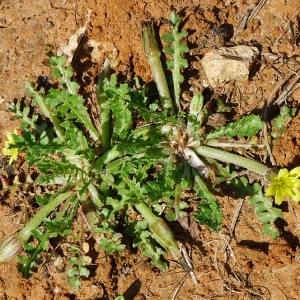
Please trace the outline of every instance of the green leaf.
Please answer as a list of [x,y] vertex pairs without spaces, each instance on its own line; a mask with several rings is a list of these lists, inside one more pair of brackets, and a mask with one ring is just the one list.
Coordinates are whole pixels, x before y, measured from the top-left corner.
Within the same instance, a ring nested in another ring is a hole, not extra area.
[[262,212],[259,215],[259,216],[258,220],[263,223],[267,223],[270,222],[274,223],[277,218],[282,218],[282,211],[280,209],[272,207],[268,211]]
[[84,267],[80,269],[79,276],[82,277],[88,278],[90,274],[90,271],[86,268]]
[[263,229],[262,232],[263,234],[267,235],[269,234],[273,240],[280,236],[280,232],[275,228],[274,227],[272,224],[266,224]]
[[231,177],[224,179],[226,182],[226,186],[227,186],[229,190],[234,191],[235,194],[239,197],[245,197],[253,194],[253,188],[246,177],[238,177],[238,173],[237,175],[236,172],[232,172],[234,173],[228,175]]
[[75,94],[71,95],[67,94],[66,90],[62,90],[60,91],[56,89],[51,88],[49,92],[45,97],[46,103],[49,107],[56,110],[57,115],[65,118],[66,119],[74,119],[78,122],[82,123],[90,132],[90,133],[94,139],[99,139],[100,135],[98,131],[95,128],[93,124],[87,111],[87,109],[84,105],[84,99],[80,96]]
[[144,256],[153,258],[151,263],[152,267],[157,267],[164,271],[167,269],[167,265],[166,261],[163,260],[164,253],[163,251],[156,243],[151,237],[151,232],[145,230],[141,232],[140,231],[138,236],[135,240],[134,238],[134,242],[133,247],[141,246],[143,255]]
[[272,207],[272,201],[266,196],[262,193],[262,189],[260,185],[256,184],[252,187],[254,187],[252,196],[249,199],[249,205],[254,206],[255,212],[258,213],[258,221],[266,225],[264,225],[262,233],[265,234],[270,234],[272,239],[274,239],[280,235],[278,231],[275,226],[275,222],[278,218],[282,218],[283,216],[282,211],[278,208]]
[[295,116],[296,110],[295,108],[289,108],[289,107],[285,105],[281,108],[280,115],[276,116],[276,117],[272,125],[272,129],[271,133],[270,133],[274,140],[278,139],[286,129],[287,128],[287,124],[291,121],[294,116]]
[[[187,53],[189,50],[188,46],[185,44],[179,44],[178,47],[178,51],[180,54]],[[188,60],[184,59],[185,63],[183,67],[181,68],[186,68],[188,65],[187,61]]]
[[51,199],[51,194],[48,194],[44,193],[44,197],[43,197],[39,195],[35,195],[36,202],[40,205],[40,206],[45,205],[49,202],[49,199]]
[[66,63],[66,56],[52,56],[49,58],[49,62],[51,66],[64,66]]
[[174,34],[172,33],[167,32],[162,36],[161,40],[162,38],[162,41],[164,41],[168,43],[170,43],[174,41]]
[[[263,197],[263,198],[258,195],[254,195],[251,200],[255,197],[259,198],[259,200],[255,205],[255,212],[258,213],[258,214],[268,210],[272,207],[272,202],[268,197]],[[253,201],[249,201],[250,206],[252,202]],[[260,201],[263,199],[264,198],[264,201]]]
[[32,97],[35,96],[35,91],[36,93],[35,89],[34,84],[27,81],[25,82],[25,86],[27,90],[27,95],[28,97]]
[[112,100],[111,104],[111,108],[115,117],[114,127],[114,131],[113,134],[118,136],[121,138],[125,138],[128,136],[131,129],[132,117],[132,112],[127,102],[122,97],[116,96]]
[[55,221],[48,218],[45,218],[44,220],[45,224],[45,228],[51,232],[54,232],[60,234],[69,234],[72,232],[71,223],[67,218],[64,219],[59,221]]
[[235,136],[237,136],[241,138],[246,138],[244,137],[250,138],[261,130],[263,129],[264,125],[260,117],[257,116],[252,114],[252,115],[242,117],[242,119],[238,119],[238,120],[225,126],[223,126],[212,132],[206,135],[206,139],[221,137],[225,135],[231,138]]
[[194,213],[194,217],[201,225],[205,225],[209,226],[212,230],[217,232],[221,229],[222,221],[222,212],[219,207],[219,205],[216,199],[210,192],[198,174],[198,173],[193,170],[193,173],[195,177],[196,182],[200,188],[200,192],[198,196],[199,197],[203,198],[201,202],[196,206],[199,210]]
[[173,54],[174,52],[174,47],[170,45],[166,45],[168,46],[164,47],[164,52],[167,54]]
[[173,11],[172,11],[169,16],[169,19],[172,23],[173,24],[175,25],[180,19],[180,16]]
[[196,220],[202,225],[205,225],[211,228],[213,231],[218,232],[220,229],[221,228],[219,222],[217,222],[216,217],[215,215],[214,217],[214,211],[211,206],[210,203],[204,200],[202,200],[201,203],[197,204],[197,208],[200,210],[195,211],[194,215],[193,215]]

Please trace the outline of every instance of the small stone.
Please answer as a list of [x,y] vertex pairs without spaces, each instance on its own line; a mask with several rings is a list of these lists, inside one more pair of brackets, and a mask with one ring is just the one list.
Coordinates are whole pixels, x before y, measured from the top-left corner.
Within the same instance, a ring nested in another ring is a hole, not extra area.
[[240,45],[241,46],[229,47],[231,48],[223,47],[211,51],[205,54],[201,61],[203,67],[207,77],[210,86],[214,88],[222,85],[230,81],[235,80],[247,80],[249,75],[249,71],[253,63],[256,59],[260,51],[255,47]]

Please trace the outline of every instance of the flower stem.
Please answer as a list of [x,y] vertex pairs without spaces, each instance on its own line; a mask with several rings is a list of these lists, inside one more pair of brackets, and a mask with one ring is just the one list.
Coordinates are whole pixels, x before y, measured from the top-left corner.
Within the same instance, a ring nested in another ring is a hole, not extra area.
[[174,115],[175,111],[165,75],[161,62],[160,57],[161,53],[155,39],[155,34],[153,24],[145,23],[142,29],[142,41],[146,57],[150,65],[153,76],[156,83],[162,105],[163,109],[169,111],[170,115]]
[[208,139],[205,143],[205,145],[215,147],[219,147],[226,148],[224,147],[237,148],[242,148],[246,149],[255,148],[253,147],[261,148],[265,147],[265,144],[255,144],[246,142],[234,141],[225,141],[221,139],[217,139],[213,138],[214,139]]
[[193,146],[194,151],[198,154],[202,156],[210,157],[223,162],[230,163],[243,167],[247,169],[255,172],[261,175],[265,176],[270,169],[270,168],[263,164],[247,158],[221,150],[206,146]]
[[18,234],[17,237],[21,242],[26,243],[32,234],[32,230],[36,229],[51,212],[65,200],[70,196],[72,192],[70,190],[72,186],[69,184],[62,188],[58,191],[56,193],[53,197],[53,199],[39,210],[39,211],[26,225]]

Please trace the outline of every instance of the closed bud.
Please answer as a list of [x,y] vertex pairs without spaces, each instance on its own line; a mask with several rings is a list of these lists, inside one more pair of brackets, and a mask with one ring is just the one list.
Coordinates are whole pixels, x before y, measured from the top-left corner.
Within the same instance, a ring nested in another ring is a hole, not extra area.
[[21,241],[17,239],[15,234],[14,234],[10,236],[2,243],[2,245],[0,249],[0,263],[10,260],[12,258],[16,255],[23,250],[23,245]]
[[95,225],[98,221],[97,210],[94,204],[91,200],[90,198],[86,198],[80,200],[82,206],[82,210],[86,223],[90,229],[94,228]]
[[201,111],[203,106],[203,101],[204,99],[202,94],[198,94],[194,95],[191,101],[190,106],[190,114],[195,116],[197,117]]
[[174,258],[178,260],[181,256],[178,246],[178,245],[171,230],[164,220],[161,218],[157,217],[155,221],[151,225],[150,223],[150,228],[153,236],[156,241],[169,252],[173,255]]
[[142,24],[142,42],[145,54],[145,55],[147,59],[154,54],[156,55],[160,55],[160,51],[156,41],[155,38],[155,32],[153,26],[154,25],[150,22],[146,22]]

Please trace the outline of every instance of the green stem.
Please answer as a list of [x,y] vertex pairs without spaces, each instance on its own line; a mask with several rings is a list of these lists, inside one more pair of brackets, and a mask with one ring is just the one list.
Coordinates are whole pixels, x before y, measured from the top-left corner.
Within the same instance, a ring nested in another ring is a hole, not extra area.
[[31,263],[27,263],[25,269],[23,273],[25,278],[30,278],[30,270],[32,266],[32,262],[34,262],[37,258],[38,254],[42,252],[45,246],[45,243],[49,240],[50,234],[51,233],[45,233],[42,238],[39,242],[38,246],[35,249],[35,251],[31,257],[29,258],[30,262]]
[[160,57],[161,53],[155,39],[155,34],[154,29],[152,24],[143,24],[142,33],[142,41],[146,57],[150,65],[153,76],[156,83],[162,105],[163,109],[169,111],[170,115],[174,115],[175,113],[172,100],[163,68],[161,62]]
[[52,112],[48,109],[48,108],[43,98],[38,92],[34,91],[35,97],[36,100],[39,105],[41,110],[44,115],[50,119],[53,124],[55,131],[59,139],[63,142],[65,141],[65,134],[63,128],[61,127],[59,118],[55,115],[50,113]]
[[93,183],[90,183],[88,187],[89,192],[93,202],[96,207],[101,207],[103,205],[103,201],[101,199],[100,195],[98,191]]
[[270,168],[263,164],[247,158],[221,150],[210,147],[204,146],[193,146],[194,151],[198,154],[202,156],[204,156],[216,159],[226,163],[231,163],[240,166],[264,176],[267,175],[268,171],[270,171]]
[[210,139],[206,140],[205,145],[215,147],[219,147],[226,148],[224,147],[233,148],[242,148],[246,149],[255,148],[264,148],[265,146],[265,144],[256,144],[250,143],[231,140],[227,141],[220,139],[212,138],[214,139]]
[[106,152],[97,159],[93,166],[93,170],[97,171],[98,170],[102,168],[103,166],[117,158],[121,156],[121,152],[118,151],[116,146],[110,149],[110,150]]
[[[180,37],[179,39],[180,34],[178,32],[178,28],[180,23],[179,19],[172,30],[174,38],[173,46],[174,50],[173,59],[173,68],[172,72],[173,76],[174,92],[175,104],[178,110],[180,110],[180,95],[181,91],[180,84],[181,84],[183,80],[183,76],[180,72],[180,71],[182,67],[182,62],[185,61],[181,56],[180,46],[182,47],[184,46],[180,44]],[[188,47],[187,50],[188,52]]]
[[104,83],[105,79],[109,79],[110,75],[110,68],[108,60],[106,60],[103,67],[102,71],[99,76],[97,87],[97,98],[100,109],[100,113],[101,133],[102,134],[101,139],[102,143],[102,147],[104,151],[108,151],[110,147],[111,141],[110,143],[111,135],[111,119],[110,100],[106,95],[104,91]]
[[59,70],[61,74],[62,78],[62,81],[66,84],[69,94],[73,95],[77,93],[77,90],[75,89],[73,89],[72,85],[70,80],[66,74],[66,69],[60,65],[58,63],[56,66]]
[[32,230],[36,229],[42,223],[44,218],[45,218],[58,206],[66,199],[70,196],[72,192],[70,190],[72,185],[68,184],[58,191],[57,191],[52,200],[40,209],[38,213],[30,220],[22,230],[18,233],[17,238],[18,239],[24,243],[26,243],[32,234]]
[[180,199],[182,192],[182,190],[181,183],[177,183],[179,184],[176,184],[175,189],[175,199],[174,203],[176,219],[179,219],[180,217]]
[[[27,263],[26,266],[24,273],[25,278],[30,278],[30,269],[32,266],[31,262],[32,262],[36,261],[38,254],[42,252],[44,250],[45,244],[49,239],[51,236],[52,232],[48,230],[43,234],[43,235],[41,240],[40,240],[38,245],[33,254],[30,258],[30,263]],[[58,221],[61,220],[64,215],[69,207],[70,207],[72,201],[69,200],[72,198],[69,198],[64,206],[64,208],[59,212],[57,214],[54,219],[54,221]],[[78,201],[77,200],[74,208],[72,212],[77,211],[78,204]],[[76,213],[73,213],[73,217],[75,214]]]

